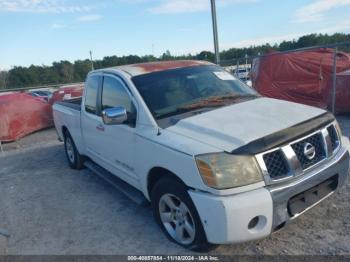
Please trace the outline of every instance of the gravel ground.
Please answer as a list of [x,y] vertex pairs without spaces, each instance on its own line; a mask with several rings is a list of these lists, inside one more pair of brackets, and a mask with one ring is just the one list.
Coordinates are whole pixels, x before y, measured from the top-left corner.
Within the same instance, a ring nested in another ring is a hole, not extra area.
[[[51,129],[36,133],[23,139],[19,142],[3,145],[5,151],[0,158],[0,254],[144,254],[189,254],[189,251],[181,248],[167,240],[153,220],[150,208],[137,206],[105,182],[87,170],[75,171],[68,168],[64,154],[63,145],[57,141],[55,131]],[[346,185],[338,192],[282,230],[263,240],[236,245],[222,245],[210,254],[265,254],[269,255],[282,254],[350,254],[350,178]],[[350,115],[338,117],[344,132],[350,136]]]
[[22,150],[28,148],[32,148],[36,146],[45,146],[52,143],[57,141],[57,135],[53,128],[49,128],[51,129],[47,129],[36,132],[17,141],[10,143],[6,143],[2,144],[2,150],[6,152],[16,150]]

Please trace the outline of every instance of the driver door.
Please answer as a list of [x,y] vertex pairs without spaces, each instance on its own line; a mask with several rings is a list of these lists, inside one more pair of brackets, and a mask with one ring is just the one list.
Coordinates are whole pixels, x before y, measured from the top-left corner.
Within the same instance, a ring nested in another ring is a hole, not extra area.
[[118,107],[124,107],[127,112],[128,118],[123,124],[108,125],[103,122],[102,117],[100,117],[101,129],[96,133],[98,137],[100,152],[99,151],[102,166],[114,174],[120,175],[125,180],[132,184],[138,179],[134,171],[134,165],[135,137],[136,115],[137,114],[134,100],[126,85],[120,77],[110,74],[104,74],[101,89],[100,107],[102,111],[106,109]]

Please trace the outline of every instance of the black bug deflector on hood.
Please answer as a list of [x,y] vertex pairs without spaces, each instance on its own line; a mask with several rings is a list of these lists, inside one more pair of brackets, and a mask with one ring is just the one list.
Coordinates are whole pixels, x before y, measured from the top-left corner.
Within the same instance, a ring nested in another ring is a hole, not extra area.
[[269,135],[258,139],[251,142],[232,151],[232,154],[248,154],[250,155],[260,153],[281,145],[297,139],[307,134],[307,133],[311,133],[322,127],[323,127],[335,120],[333,114],[326,112],[324,114],[300,123]]

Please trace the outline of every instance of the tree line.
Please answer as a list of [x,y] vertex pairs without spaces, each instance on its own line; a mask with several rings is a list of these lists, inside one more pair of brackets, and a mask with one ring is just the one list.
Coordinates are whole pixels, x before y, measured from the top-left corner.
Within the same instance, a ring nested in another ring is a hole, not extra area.
[[[7,71],[0,71],[0,89],[9,88],[29,87],[53,84],[60,84],[78,82],[83,82],[87,74],[91,69],[91,61],[87,59],[83,60],[78,60],[73,63],[67,61],[53,62],[51,66],[43,66],[32,65],[28,67],[17,66]],[[345,42],[350,42],[350,34],[336,33],[332,35],[324,34],[311,34],[303,36],[295,40],[289,41],[284,41],[279,44],[271,45],[267,44],[256,46],[252,46],[245,48],[233,48],[220,52],[220,57],[223,64],[234,64],[237,59],[243,60],[247,57],[251,58],[260,55],[273,51],[283,51],[317,45]],[[168,50],[159,57],[151,55],[142,56],[132,55],[117,57],[119,56],[107,56],[100,60],[94,60],[93,63],[95,69],[134,63],[157,61],[187,59],[205,60],[213,62],[215,58],[214,53],[209,51],[203,51],[195,55],[190,54],[179,56],[173,56]],[[350,46],[340,48],[341,50],[350,52]]]

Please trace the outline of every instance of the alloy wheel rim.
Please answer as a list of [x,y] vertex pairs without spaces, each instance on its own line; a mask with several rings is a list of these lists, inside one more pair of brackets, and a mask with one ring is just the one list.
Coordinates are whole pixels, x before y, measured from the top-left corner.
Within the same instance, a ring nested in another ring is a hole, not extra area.
[[173,239],[182,244],[185,245],[189,244],[193,242],[195,238],[195,225],[194,220],[186,204],[177,197],[171,194],[165,194],[160,198],[159,205],[159,212],[161,221],[164,226],[166,230]]

